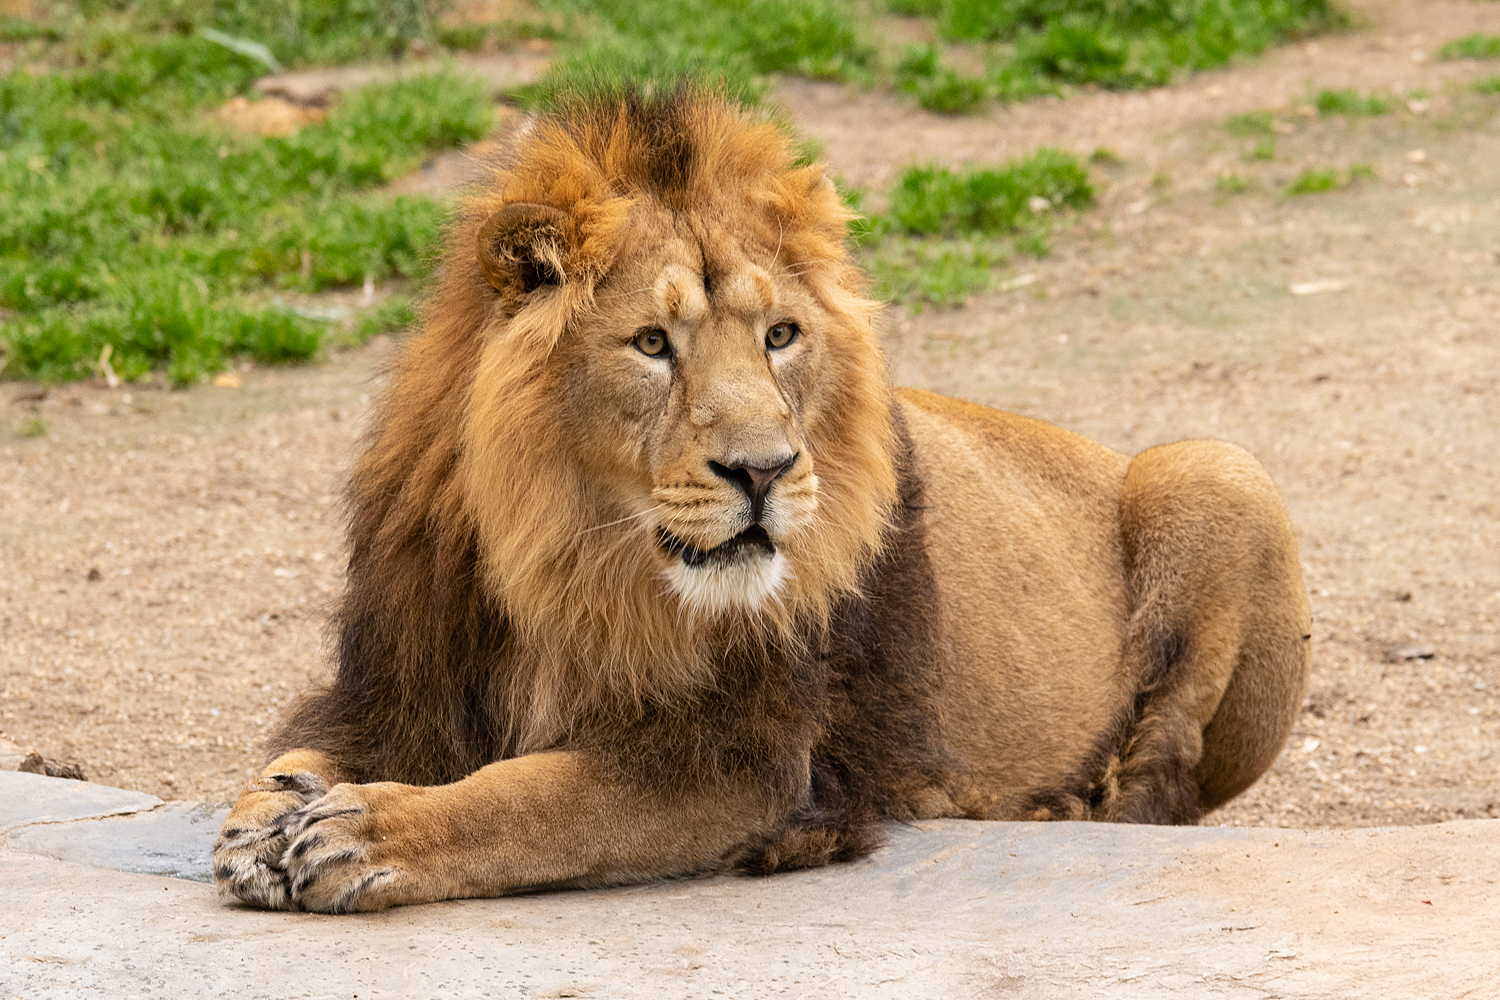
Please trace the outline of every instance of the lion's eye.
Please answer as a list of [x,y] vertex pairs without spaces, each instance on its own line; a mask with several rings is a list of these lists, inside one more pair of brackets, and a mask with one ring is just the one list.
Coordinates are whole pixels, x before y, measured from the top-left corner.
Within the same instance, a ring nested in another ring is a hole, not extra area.
[[651,357],[657,357],[666,354],[669,348],[666,332],[657,328],[651,328],[639,332],[634,339],[634,345],[642,353]]
[[799,329],[795,323],[779,323],[772,326],[766,334],[766,346],[771,349],[781,349],[790,345],[798,337]]

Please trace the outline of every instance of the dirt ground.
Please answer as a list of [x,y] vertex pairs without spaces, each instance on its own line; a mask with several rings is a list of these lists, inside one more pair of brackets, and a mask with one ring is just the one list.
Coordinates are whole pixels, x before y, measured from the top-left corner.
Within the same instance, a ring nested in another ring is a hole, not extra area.
[[[1281,485],[1295,520],[1315,614],[1314,667],[1307,703],[1286,751],[1261,783],[1204,822],[1280,826],[1370,826],[1500,814],[1500,256],[1500,100],[1467,93],[1464,83],[1500,71],[1500,63],[1434,63],[1440,43],[1475,30],[1500,32],[1500,8],[1479,2],[1359,3],[1361,28],[1144,94],[1080,94],[953,120],[931,116],[886,94],[801,82],[784,84],[778,96],[846,179],[876,189],[909,162],[995,163],[1048,144],[1086,153],[1105,145],[1124,163],[1098,169],[1100,204],[1061,231],[1048,260],[1016,260],[998,290],[955,310],[890,313],[885,340],[897,380],[1047,419],[1128,452],[1183,437],[1223,437],[1251,448]],[[385,339],[310,368],[245,370],[240,385],[175,392],[144,386],[4,386],[0,415],[0,733],[50,755],[78,760],[92,779],[174,798],[230,799],[257,762],[255,746],[292,695],[326,669],[320,632],[342,579],[337,494],[393,344]],[[1361,120],[1317,119],[1296,110],[1325,86],[1392,91],[1414,102],[1394,114]],[[1221,128],[1231,113],[1285,108],[1275,161],[1245,162],[1246,142]],[[1341,191],[1290,198],[1277,193],[1303,168],[1369,163],[1376,176]],[[1218,180],[1232,171],[1249,187],[1232,194]],[[1290,286],[1318,283],[1324,291],[1294,295]]]

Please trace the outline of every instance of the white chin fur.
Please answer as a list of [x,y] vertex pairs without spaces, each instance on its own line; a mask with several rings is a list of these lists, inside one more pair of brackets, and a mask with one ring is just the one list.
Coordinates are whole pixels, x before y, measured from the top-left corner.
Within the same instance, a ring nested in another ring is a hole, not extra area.
[[728,565],[707,565],[693,568],[674,558],[664,574],[670,587],[681,599],[690,611],[701,614],[715,614],[734,609],[757,610],[780,589],[787,575],[786,558],[779,552],[768,558],[763,553],[740,559]]

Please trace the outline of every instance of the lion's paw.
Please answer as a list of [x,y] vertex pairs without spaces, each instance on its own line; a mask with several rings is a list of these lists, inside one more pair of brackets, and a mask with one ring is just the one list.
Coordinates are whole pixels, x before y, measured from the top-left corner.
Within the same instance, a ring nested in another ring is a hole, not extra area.
[[221,895],[269,909],[295,909],[289,878],[282,861],[289,842],[286,825],[297,811],[326,794],[327,787],[321,778],[308,771],[264,776],[249,785],[225,820],[214,847],[213,858],[214,877]]
[[342,913],[383,909],[404,900],[397,898],[405,870],[393,861],[394,846],[377,831],[377,786],[340,784],[331,789],[325,796],[299,810],[287,823],[288,844],[282,862],[289,879],[291,897],[297,906],[315,912]]

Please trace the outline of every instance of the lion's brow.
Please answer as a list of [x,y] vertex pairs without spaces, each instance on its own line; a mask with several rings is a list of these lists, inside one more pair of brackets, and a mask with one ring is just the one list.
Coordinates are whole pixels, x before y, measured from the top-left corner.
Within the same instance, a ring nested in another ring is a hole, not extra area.
[[719,299],[729,310],[747,314],[756,314],[768,312],[776,305],[776,294],[774,282],[762,268],[751,265],[734,272],[723,284]]

